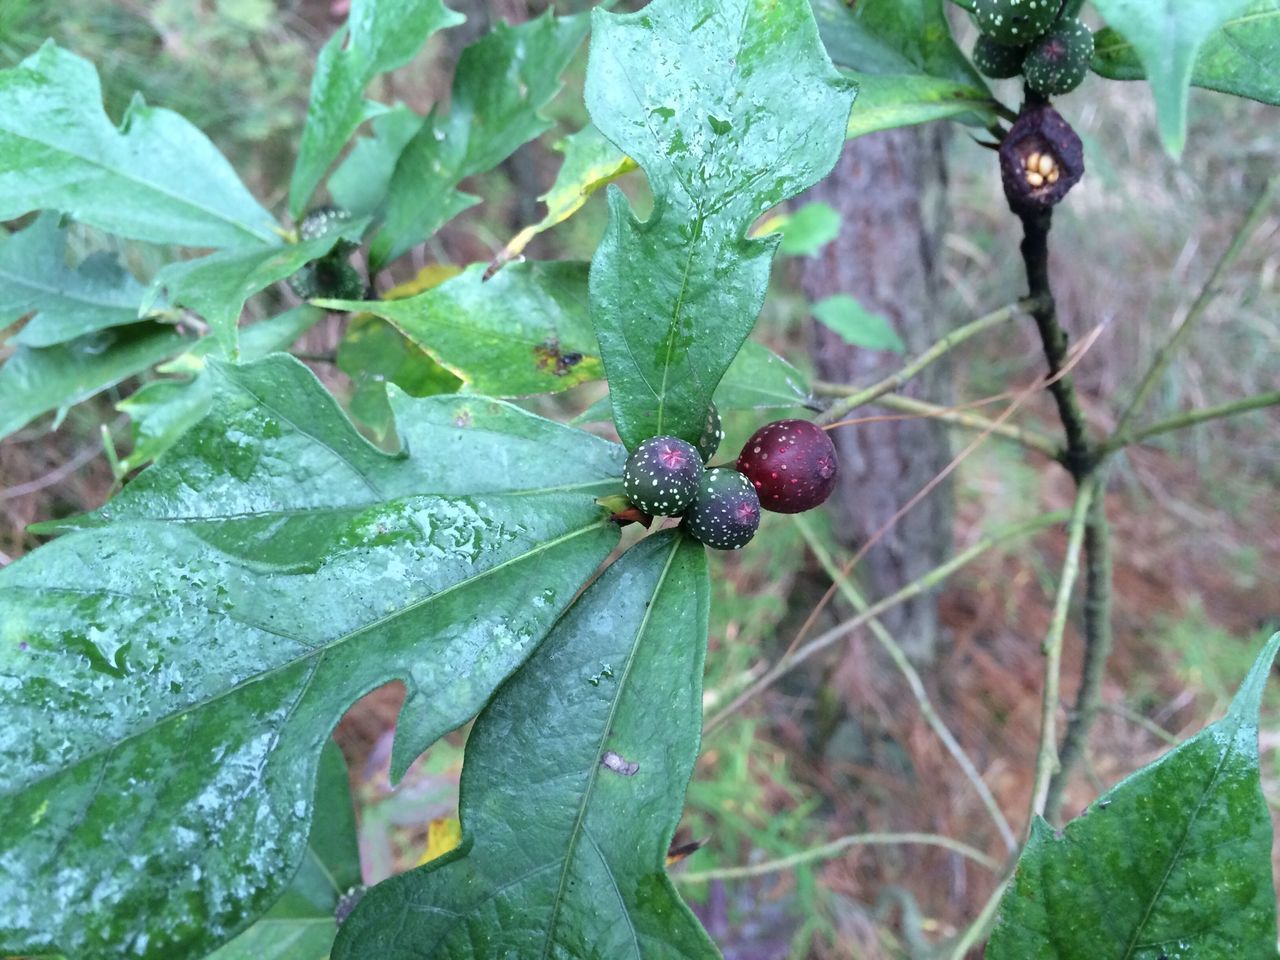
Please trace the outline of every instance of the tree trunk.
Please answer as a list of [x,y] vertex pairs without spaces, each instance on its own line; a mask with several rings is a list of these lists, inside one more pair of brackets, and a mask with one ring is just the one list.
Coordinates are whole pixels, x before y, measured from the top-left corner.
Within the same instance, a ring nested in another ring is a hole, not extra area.
[[[807,193],[805,200],[825,202],[837,210],[842,220],[841,234],[816,257],[802,261],[800,283],[811,303],[841,292],[852,296],[868,309],[887,318],[913,355],[931,344],[945,329],[938,310],[938,254],[945,213],[944,127],[935,125],[875,133],[849,141],[832,175]],[[888,524],[898,510],[944,468],[951,457],[945,425],[924,419],[838,427],[833,432],[841,460],[840,482],[832,498],[837,537],[849,547],[858,548]],[[860,577],[876,598],[890,594],[936,566],[948,555],[951,543],[952,489],[944,482],[884,533],[860,564]],[[866,386],[901,366],[901,356],[854,347],[814,320],[811,349],[821,379]],[[932,591],[887,612],[881,619],[915,661],[925,664],[935,657],[940,640],[936,596]],[[945,359],[924,371],[903,392],[943,403],[949,397],[950,369]],[[868,406],[850,416],[868,416],[889,412]]]

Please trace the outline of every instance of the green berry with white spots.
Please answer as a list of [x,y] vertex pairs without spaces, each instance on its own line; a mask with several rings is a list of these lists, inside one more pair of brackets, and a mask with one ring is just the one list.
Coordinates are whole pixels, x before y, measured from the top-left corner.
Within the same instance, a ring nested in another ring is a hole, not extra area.
[[698,449],[705,464],[714,456],[725,436],[720,416],[717,408],[713,402],[709,407],[706,422],[702,433],[695,445]]
[[[345,227],[352,219],[350,212],[340,207],[327,205],[314,208],[304,215],[298,226],[298,234],[302,242],[320,238]],[[354,251],[358,245],[342,238],[335,244],[334,251],[344,256]]]
[[1001,43],[1012,46],[1027,46],[1052,26],[1059,13],[1062,0],[973,0],[973,16],[981,32]]
[[698,488],[696,497],[686,513],[682,525],[691,536],[709,547],[724,550],[738,550],[751,540],[759,526],[761,509],[758,494],[749,480],[735,469],[728,467],[718,467],[706,471]]
[[975,66],[984,76],[994,79],[1006,79],[1018,76],[1022,71],[1022,66],[1026,53],[1026,48],[1010,46],[999,42],[987,35],[980,34],[974,46],[972,57]]
[[661,436],[645,440],[634,449],[626,461],[623,474],[624,488],[630,502],[645,513],[656,516],[680,516],[694,500],[704,471],[703,461],[697,448],[686,441],[672,436]]
[[1077,18],[1068,18],[1055,25],[1053,29],[1032,47],[1023,64],[1023,71],[1029,86],[1042,95],[1051,96],[1066,94],[1078,87],[1088,74],[1094,51],[1094,38],[1088,27]]

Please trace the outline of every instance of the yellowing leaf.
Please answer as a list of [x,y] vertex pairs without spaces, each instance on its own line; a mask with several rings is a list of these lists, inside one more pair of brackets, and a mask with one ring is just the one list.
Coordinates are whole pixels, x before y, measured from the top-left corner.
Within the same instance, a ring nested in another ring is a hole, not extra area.
[[443,855],[456,848],[461,842],[461,827],[460,822],[456,817],[432,819],[428,826],[428,836],[427,847],[417,862],[417,866],[421,866]]

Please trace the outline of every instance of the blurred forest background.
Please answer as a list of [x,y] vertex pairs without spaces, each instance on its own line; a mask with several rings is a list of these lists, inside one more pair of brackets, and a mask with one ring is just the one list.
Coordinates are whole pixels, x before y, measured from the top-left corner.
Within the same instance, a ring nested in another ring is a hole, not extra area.
[[[1160,437],[1130,451],[1113,472],[1106,497],[1116,530],[1116,647],[1085,769],[1067,794],[1071,810],[1221,714],[1266,633],[1280,628],[1280,411],[1272,409]],[[1059,105],[1086,142],[1088,176],[1058,211],[1052,247],[1060,312],[1077,338],[1101,322],[1106,329],[1075,372],[1088,417],[1099,431],[1111,428],[1152,352],[1184,314],[1280,155],[1280,111],[1193,89],[1189,146],[1180,165],[1158,147],[1149,89],[1094,78]],[[881,830],[942,833],[1002,857],[998,835],[877,648],[860,632],[789,676],[707,736],[680,838],[709,841],[686,861],[689,870],[756,863],[799,853],[846,833]],[[0,67],[18,62],[49,36],[100,65],[110,115],[120,118],[134,92],[185,115],[212,136],[265,205],[281,208],[317,51],[345,16],[344,0],[78,0],[73,4],[0,0]],[[682,887],[730,959],[891,957],[964,926],[996,882],[957,855],[931,847],[858,847],[835,857],[756,877]],[[989,554],[951,579],[938,601],[942,636],[925,684],[1017,827],[1025,814],[1039,723],[1040,652],[1066,541],[1057,529]],[[829,583],[789,517],[767,514],[759,549],[717,560],[706,700],[712,712],[782,654]],[[1227,401],[1280,384],[1280,213],[1273,209],[1159,391],[1149,417]],[[55,432],[47,416],[0,445],[0,566],[38,545],[27,524],[99,506],[114,488],[99,426],[122,454],[130,448],[129,422],[115,406],[140,385],[135,379],[71,410]],[[357,704],[338,731],[359,794],[366,880],[418,863],[428,842],[429,823],[454,816],[463,731],[433,748],[395,793],[387,788],[386,769],[399,691],[387,688]],[[945,331],[1012,300],[1024,292],[1016,222],[1004,205],[993,155],[957,126],[945,140],[949,218],[938,243],[939,304],[933,322]],[[380,284],[409,280],[420,266],[488,261],[519,228],[541,218],[539,202],[560,164],[554,143],[587,121],[580,97],[585,50],[550,109],[558,128],[463,188],[483,198]],[[1037,454],[991,439],[955,473],[952,537],[960,549],[997,527],[1072,502],[1068,475]],[[378,81],[371,95],[425,112],[446,101],[457,54],[494,20],[523,21],[552,4],[519,0],[451,0],[468,24],[437,35],[410,66]],[[1030,321],[968,342],[955,353],[943,402],[986,396],[1032,380],[1044,365]],[[804,257],[781,257],[756,336],[807,370],[815,323],[801,285]],[[605,224],[599,197],[574,219],[533,241],[528,256],[588,258]],[[353,385],[332,360],[347,321],[332,316],[295,348],[339,397],[350,398]],[[1263,776],[1272,805],[1280,805],[1280,692],[1273,687],[1263,722]],[[144,282],[162,262],[153,249],[133,244],[114,248]],[[564,418],[597,396],[588,386],[536,407]],[[1079,668],[1079,636],[1069,627],[1063,693],[1072,697]],[[1046,396],[1019,414],[1054,436],[1060,431]],[[772,415],[731,419],[726,452]],[[254,302],[263,317],[296,300],[282,287]],[[74,234],[87,252],[112,242],[82,229]],[[814,627],[822,630],[849,615],[836,602]],[[643,177],[632,174],[623,188],[643,198]],[[957,16],[957,32],[967,50],[973,28]],[[569,13],[590,3],[554,3]]]

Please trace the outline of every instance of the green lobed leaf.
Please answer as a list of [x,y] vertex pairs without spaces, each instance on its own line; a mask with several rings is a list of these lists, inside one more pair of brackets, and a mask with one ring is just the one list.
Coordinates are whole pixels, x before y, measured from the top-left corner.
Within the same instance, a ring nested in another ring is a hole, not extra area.
[[[1280,106],[1280,0],[1254,0],[1225,22],[1206,38],[1196,57],[1191,75],[1191,85],[1257,100]],[[1106,28],[1095,34],[1094,71],[1107,78],[1119,80],[1143,80],[1146,75],[1133,45],[1114,29]]]
[[239,317],[249,297],[274,283],[291,276],[308,263],[329,253],[338,241],[344,238],[358,242],[369,220],[363,219],[349,221],[341,230],[334,230],[320,237],[274,248],[237,249],[218,252],[198,259],[173,262],[163,267],[154,277],[148,296],[154,298],[164,291],[171,303],[187,307],[203,317],[224,353],[233,358],[238,355]]
[[594,498],[620,491],[622,448],[484,397],[394,398],[403,454],[385,455],[361,438],[309,370],[291,358],[277,355],[244,367],[211,362],[221,381],[210,413],[103,509],[43,529],[69,532],[0,571],[0,820],[23,826],[2,839],[0,872],[10,880],[0,904],[0,951],[32,953],[58,949],[78,959],[193,957],[225,941],[277,900],[299,863],[309,833],[316,761],[331,728],[354,699],[397,677],[408,687],[391,759],[394,778],[435,738],[469,719],[536,646],[617,541],[617,530]]
[[503,957],[712,959],[720,955],[667,879],[664,862],[697,754],[702,722],[701,687],[708,623],[709,589],[705,549],[676,531],[664,531],[642,541],[608,569],[574,606],[525,666],[499,692],[477,720],[468,742],[461,786],[462,846],[452,855],[373,887],[341,929],[333,954],[335,958],[474,960]]
[[109,253],[91,254],[73,270],[66,263],[67,233],[56,214],[45,213],[25,229],[0,243],[0,331],[21,317],[31,314],[29,321],[9,342],[32,347],[52,346],[98,330],[137,322],[144,289]]
[[[154,380],[144,385],[118,404],[117,409],[131,417],[133,446],[128,456],[120,459],[120,474],[124,475],[150,462],[171,446],[183,433],[206,415],[217,394],[217,374],[207,370],[205,357],[214,347],[213,337],[205,337],[192,346],[189,352],[161,368],[161,372],[180,372],[192,374],[188,379],[167,378]],[[244,328],[241,337],[241,357],[244,363],[260,359],[271,353],[284,350],[326,315],[322,310],[304,305]]]
[[851,72],[859,87],[858,107],[850,115],[847,135],[850,139],[874,132],[963,116],[976,117],[986,124],[998,121],[992,98],[983,89],[948,78],[918,74],[904,75],[874,74]]
[[323,300],[316,303],[334,308],[367,311],[390,322],[431,357],[462,380],[467,390],[491,395],[516,396],[560,391],[603,375],[598,350],[587,312],[585,264],[573,262],[531,262],[512,266],[485,282],[483,264],[473,264],[458,276],[410,298],[363,303]]
[[275,220],[248,192],[225,159],[198,129],[172,111],[150,107],[135,98],[120,129],[113,125],[103,110],[101,85],[93,65],[49,42],[17,66],[0,72],[0,221],[13,219],[36,209],[58,210],[85,224],[137,240],[215,248],[278,243]]
[[565,158],[551,188],[539,198],[546,205],[546,213],[540,221],[521,230],[500,252],[486,273],[491,274],[503,265],[518,257],[533,238],[568,219],[584,206],[589,198],[600,188],[637,168],[635,162],[621,153],[593,125],[589,124],[555,145]]
[[317,774],[316,795],[310,837],[301,866],[281,899],[260,919],[234,939],[210,955],[209,960],[327,960],[338,928],[334,915],[341,898],[361,882],[360,863],[353,804],[345,761],[339,748],[330,740],[322,749]]
[[489,33],[463,51],[454,79],[448,117],[431,116],[403,150],[390,182],[386,222],[370,247],[371,268],[376,271],[437,231],[444,224],[479,200],[455,189],[464,178],[491,169],[525,143],[545,132],[552,125],[538,113],[560,89],[560,75],[581,43],[589,25],[586,14],[556,18],[548,11],[545,15],[514,27],[499,21]]
[[19,347],[0,368],[0,439],[15,432],[42,414],[55,410],[62,411],[146,370],[161,361],[185,352],[196,339],[165,324],[143,322],[124,327],[116,327],[98,331],[59,345],[43,348]]
[[375,76],[407,64],[434,32],[462,23],[465,17],[447,8],[441,0],[352,0],[347,25],[333,35],[320,52],[312,79],[310,104],[289,192],[289,212],[297,220],[324,175],[367,114],[364,91]]
[[[713,400],[720,411],[740,409],[794,409],[800,407],[813,408],[814,400],[807,376],[787,361],[762,344],[748,340],[739,352],[717,388]],[[612,418],[611,399],[606,395],[577,417],[575,423],[599,422]]]
[[838,159],[855,91],[830,65],[805,0],[783,0],[766,4],[751,0],[656,0],[636,14],[612,15],[596,9],[586,88],[587,107],[597,127],[646,171],[656,201],[649,221],[638,221],[620,190],[609,189],[610,224],[592,262],[590,278],[591,311],[610,384],[616,427],[628,448],[659,433],[694,441],[700,436],[715,388],[754,324],[763,300],[776,241],[745,238],[757,216],[820,179]]
[[351,378],[353,386],[350,408],[354,416],[371,430],[377,440],[388,436],[394,421],[387,393],[387,384],[394,384],[411,397],[423,397],[457,392],[463,382],[385,320],[365,312],[351,318],[337,350],[337,365]]
[[424,119],[401,103],[372,120],[373,137],[360,137],[326,184],[334,203],[350,212],[353,217],[370,216],[382,213],[396,164],[405,147],[424,125]]
[[855,5],[843,0],[811,0],[813,11],[826,48],[835,63],[864,74],[907,75],[921,74],[953,81],[979,91],[989,100],[990,94],[985,82],[953,40],[945,9],[945,0],[860,0]]
[[1143,66],[1155,98],[1159,132],[1166,151],[1175,158],[1180,155],[1185,143],[1187,98],[1194,65],[1201,47],[1219,27],[1242,9],[1248,0],[1095,0],[1094,5],[1110,27],[1131,42],[1137,57]]
[[1174,957],[1273,958],[1276,954],[1276,905],[1271,866],[1272,827],[1259,776],[1258,720],[1261,697],[1280,642],[1278,633],[1265,647],[1236,696],[1226,717],[1113,787],[1059,833],[1038,817],[1012,883],[1003,898],[986,955],[991,960],[1055,960],[1080,957],[1095,960],[1155,960]]
[[836,294],[812,305],[813,316],[851,345],[868,349],[902,353],[905,349],[905,344],[886,318],[868,310],[854,298],[845,294]]

